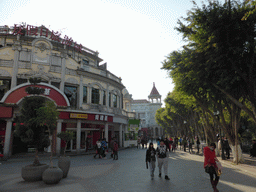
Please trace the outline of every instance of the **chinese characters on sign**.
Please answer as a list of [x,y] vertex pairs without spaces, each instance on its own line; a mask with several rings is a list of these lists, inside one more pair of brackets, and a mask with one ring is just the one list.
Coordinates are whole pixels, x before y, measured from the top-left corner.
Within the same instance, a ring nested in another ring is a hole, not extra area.
[[106,115],[95,115],[95,120],[106,121],[108,121],[108,116]]
[[45,95],[50,95],[50,93],[51,89],[46,88],[44,94]]
[[[59,42],[64,45],[72,47],[74,47],[75,50],[79,52],[82,52],[82,46],[81,44],[77,44],[77,42],[74,42],[72,38],[65,35],[63,39],[59,36],[61,36],[61,33],[53,31],[54,30],[51,31],[45,27],[44,26],[38,27],[30,25],[21,25],[14,24],[13,30],[11,34],[16,36],[17,35],[25,36],[24,35],[32,36],[36,36],[45,37],[50,39],[53,41]],[[2,27],[4,28],[0,28],[0,34],[4,35],[8,35],[10,31],[10,28],[7,26]]]

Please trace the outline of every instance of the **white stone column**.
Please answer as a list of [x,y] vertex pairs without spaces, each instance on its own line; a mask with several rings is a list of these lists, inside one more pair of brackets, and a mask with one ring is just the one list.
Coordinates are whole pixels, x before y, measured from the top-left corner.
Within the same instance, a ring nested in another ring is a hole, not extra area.
[[60,90],[64,93],[65,80],[66,70],[66,56],[63,56],[61,60],[62,65],[61,72],[61,77]]
[[119,129],[119,144],[121,148],[122,146],[123,141],[122,143],[123,134],[122,136],[123,132],[123,124],[120,124]]
[[104,138],[105,136],[107,143],[108,141],[108,123],[106,123],[105,126],[105,135]]
[[77,120],[77,133],[76,144],[76,148],[77,154],[80,154],[81,138],[81,120]]
[[19,46],[17,47],[13,47],[14,53],[14,61],[12,73],[11,85],[11,89],[13,89],[17,84],[17,79],[18,69],[19,53],[19,49],[21,49],[21,47]]
[[4,151],[4,157],[6,160],[9,156],[10,157],[11,154],[10,147],[12,128],[12,119],[8,119],[7,121],[6,128],[5,136]]
[[83,99],[83,78],[81,74],[80,77],[79,89],[78,104],[78,108],[80,109],[82,107]]
[[90,104],[91,102],[91,97],[92,87],[89,87],[88,85],[87,90],[87,104]]
[[106,105],[109,110],[109,90],[107,88],[106,95]]
[[103,105],[103,90],[99,90],[100,95],[100,99],[99,104],[102,105]]
[[[61,140],[58,136],[57,138],[56,145],[56,152],[57,156],[59,156],[61,151]],[[57,134],[60,133],[61,133],[62,124],[63,120],[58,120],[57,123]]]

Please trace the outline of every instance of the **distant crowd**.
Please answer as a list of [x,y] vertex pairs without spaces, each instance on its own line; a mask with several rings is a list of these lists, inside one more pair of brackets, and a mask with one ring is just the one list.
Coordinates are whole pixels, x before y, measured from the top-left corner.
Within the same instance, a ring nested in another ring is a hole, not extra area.
[[106,138],[100,139],[96,142],[96,154],[94,156],[95,159],[97,156],[101,159],[104,158],[106,159],[106,154],[109,152],[111,152],[111,158],[113,158],[113,160],[118,160],[118,143],[115,137],[110,141],[109,148],[108,146],[108,142],[107,144]]

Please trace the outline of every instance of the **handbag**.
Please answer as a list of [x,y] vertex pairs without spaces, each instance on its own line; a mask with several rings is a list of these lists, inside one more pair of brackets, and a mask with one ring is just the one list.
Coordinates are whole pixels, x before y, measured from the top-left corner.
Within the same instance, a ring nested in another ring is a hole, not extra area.
[[210,173],[210,166],[207,165],[205,168],[205,171],[206,173]]
[[218,168],[216,171],[217,176],[220,176],[222,173],[222,167],[221,163],[217,161],[216,164]]

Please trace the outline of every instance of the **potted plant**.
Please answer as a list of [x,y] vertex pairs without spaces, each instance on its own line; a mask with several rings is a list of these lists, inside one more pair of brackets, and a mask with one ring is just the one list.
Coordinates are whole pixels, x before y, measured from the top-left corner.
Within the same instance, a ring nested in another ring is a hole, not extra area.
[[14,132],[16,136],[20,137],[21,141],[30,145],[34,146],[35,150],[35,158],[33,163],[22,168],[21,174],[23,179],[26,181],[35,181],[42,180],[42,174],[49,166],[45,164],[41,164],[38,157],[38,153],[39,149],[42,149],[49,146],[49,140],[45,133],[45,126],[38,125],[37,119],[37,115],[36,110],[44,106],[45,102],[45,98],[40,96],[44,91],[44,89],[35,86],[41,79],[34,78],[29,80],[32,86],[26,88],[26,92],[31,95],[23,99],[22,103],[21,114],[18,118],[18,121],[15,128],[15,132]]
[[66,150],[68,142],[70,142],[73,138],[74,140],[74,133],[71,131],[65,131],[67,132],[62,132],[57,134],[57,138],[58,137],[63,140],[64,140],[65,144],[64,153],[64,155],[59,158],[58,165],[61,170],[62,168],[63,174],[63,178],[66,178],[70,167],[71,161],[70,162],[70,157],[68,156],[66,156]]
[[[59,114],[55,105],[54,102],[50,101],[47,101],[44,106],[43,106],[36,110],[37,115],[38,115],[37,119],[37,123],[42,126],[46,126],[48,130],[50,139],[51,148],[52,148],[52,137],[53,133],[55,130],[56,126],[56,122],[58,118]],[[53,153],[53,149],[51,149],[50,164],[50,167],[46,169],[43,173],[42,177],[43,181],[47,184],[55,184],[59,182],[63,176],[63,171],[58,167],[54,167],[53,164],[52,159]]]

